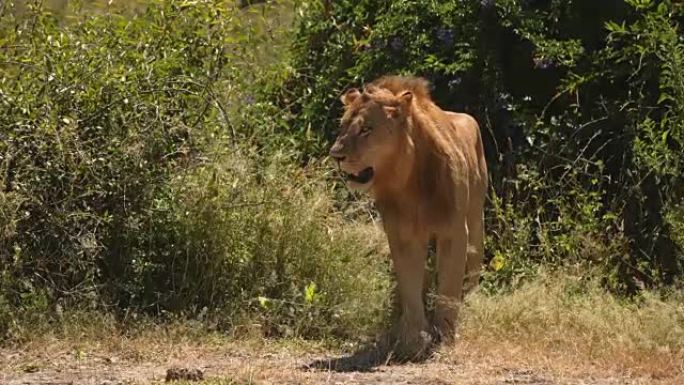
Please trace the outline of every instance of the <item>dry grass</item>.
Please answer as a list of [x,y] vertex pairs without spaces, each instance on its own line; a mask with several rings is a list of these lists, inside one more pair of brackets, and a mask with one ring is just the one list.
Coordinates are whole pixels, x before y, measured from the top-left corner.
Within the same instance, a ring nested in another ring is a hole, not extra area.
[[[345,341],[305,341],[297,339],[266,340],[257,331],[230,334],[207,331],[205,323],[182,321],[161,325],[138,320],[135,327],[122,327],[108,317],[94,317],[82,314],[65,316],[63,326],[40,332],[20,345],[0,349],[0,373],[20,373],[28,368],[37,368],[41,371],[32,375],[50,376],[54,372],[69,380],[71,367],[87,368],[93,376],[109,373],[142,384],[161,383],[166,368],[177,365],[208,368],[206,385],[260,383],[327,383],[331,378],[341,383],[403,383],[410,380],[420,383],[491,384],[513,381],[541,381],[527,383],[564,384],[684,384],[684,299],[681,293],[667,296],[646,293],[632,300],[620,299],[602,290],[594,280],[581,280],[572,275],[542,274],[543,278],[531,282],[510,293],[491,295],[477,293],[470,296],[464,309],[459,341],[454,346],[441,349],[436,358],[424,363],[396,366],[366,373],[310,373],[297,370],[298,366],[314,358],[337,356]],[[27,378],[15,375],[10,383],[20,383]]]
[[468,298],[461,329],[462,343],[459,348],[484,355],[498,357],[504,361],[570,372],[599,370],[629,373],[657,378],[673,378],[684,379],[684,298],[681,292],[663,296],[647,292],[632,300],[620,299],[606,292],[592,279],[584,280],[570,275],[542,274],[542,278],[529,283],[508,294],[489,296],[478,292]]

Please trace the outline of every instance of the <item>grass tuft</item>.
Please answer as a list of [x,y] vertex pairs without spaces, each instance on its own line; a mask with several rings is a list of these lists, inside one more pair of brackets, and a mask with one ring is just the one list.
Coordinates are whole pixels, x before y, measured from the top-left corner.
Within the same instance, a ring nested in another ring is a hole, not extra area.
[[488,346],[495,350],[514,347],[516,351],[531,359],[535,356],[542,361],[549,360],[548,356],[565,357],[565,361],[587,362],[614,368],[640,368],[653,373],[684,373],[684,306],[684,298],[681,293],[658,294],[646,291],[631,299],[621,298],[607,292],[595,278],[584,278],[568,273],[555,273],[541,272],[539,278],[525,284],[514,291],[492,295],[477,292],[468,298],[461,327],[461,334],[464,341],[471,345]]

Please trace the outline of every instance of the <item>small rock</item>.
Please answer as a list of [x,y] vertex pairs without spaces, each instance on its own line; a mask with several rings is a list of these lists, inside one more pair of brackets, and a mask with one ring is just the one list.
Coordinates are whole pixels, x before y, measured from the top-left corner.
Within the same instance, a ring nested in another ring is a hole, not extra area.
[[40,370],[39,366],[33,364],[29,364],[24,367],[23,370],[26,373],[35,373],[39,371]]
[[110,364],[114,364],[118,362],[119,361],[118,357],[112,356],[113,357],[108,357],[106,358],[106,362]]
[[184,380],[187,381],[200,381],[204,379],[203,372],[199,369],[175,368],[171,368],[167,370],[165,382]]

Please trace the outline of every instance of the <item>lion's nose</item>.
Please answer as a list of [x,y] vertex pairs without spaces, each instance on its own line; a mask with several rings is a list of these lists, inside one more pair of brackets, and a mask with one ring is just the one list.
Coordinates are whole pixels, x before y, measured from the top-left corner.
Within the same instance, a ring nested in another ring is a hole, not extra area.
[[343,147],[343,146],[338,143],[335,143],[330,150],[329,155],[338,162],[344,161],[345,157],[342,153]]

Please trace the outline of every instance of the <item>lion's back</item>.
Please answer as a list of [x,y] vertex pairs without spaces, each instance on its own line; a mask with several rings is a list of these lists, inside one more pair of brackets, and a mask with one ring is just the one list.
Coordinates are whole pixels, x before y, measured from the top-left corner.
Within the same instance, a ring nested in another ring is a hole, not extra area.
[[470,175],[478,182],[486,187],[487,181],[487,168],[481,134],[479,124],[470,114],[445,111],[446,115],[448,116],[452,133],[452,145],[457,146],[467,160]]

